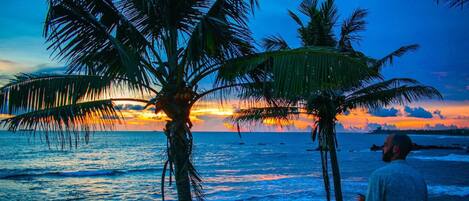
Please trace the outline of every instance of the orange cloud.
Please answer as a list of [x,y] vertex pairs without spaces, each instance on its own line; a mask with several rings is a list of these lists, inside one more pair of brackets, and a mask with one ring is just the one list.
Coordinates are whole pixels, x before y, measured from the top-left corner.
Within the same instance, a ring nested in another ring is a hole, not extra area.
[[[469,128],[469,101],[464,101],[456,102],[452,102],[428,102],[408,105],[411,107],[422,107],[431,112],[439,111],[438,114],[434,114],[432,118],[417,118],[407,116],[402,106],[392,106],[399,111],[397,116],[384,117],[374,116],[364,109],[357,109],[352,111],[347,115],[342,115],[338,116],[338,121],[345,131],[357,132],[361,132],[373,129],[372,125],[384,125],[398,128],[399,129],[417,129],[433,127],[449,126],[453,125],[462,128]],[[190,118],[194,125],[192,130],[197,131],[237,131],[237,126],[225,120],[240,106],[236,101],[230,101],[222,105],[216,101],[205,101],[196,105],[191,112]],[[156,130],[161,131],[169,118],[163,113],[155,114],[151,109],[141,110],[127,110],[120,110],[124,118],[123,124],[117,124],[114,129],[121,130]],[[305,131],[310,130],[313,125],[314,117],[302,115],[296,119],[289,121],[280,121],[269,119],[255,125],[241,125],[240,129],[243,131],[276,131],[280,132],[289,131]],[[9,117],[8,115],[0,114],[0,119]],[[130,103],[123,103],[119,102],[119,104],[132,104]]]

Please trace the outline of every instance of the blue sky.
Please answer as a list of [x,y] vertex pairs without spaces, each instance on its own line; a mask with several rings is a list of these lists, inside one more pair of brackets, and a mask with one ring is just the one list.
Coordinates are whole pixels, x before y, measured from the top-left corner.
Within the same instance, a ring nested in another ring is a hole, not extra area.
[[[356,48],[375,58],[381,57],[401,46],[416,43],[422,47],[417,51],[397,60],[394,66],[385,68],[384,73],[387,78],[396,77],[408,77],[417,79],[425,84],[434,86],[443,94],[445,101],[426,101],[404,106],[393,106],[379,110],[367,112],[358,111],[340,119],[341,125],[348,130],[361,129],[366,129],[373,125],[403,128],[433,128],[439,126],[449,126],[468,127],[469,95],[469,23],[469,9],[449,8],[443,5],[438,5],[432,0],[336,0],[340,16],[340,22],[357,8],[365,8],[369,10],[367,30],[362,33],[363,39],[359,44],[355,44]],[[0,85],[7,82],[7,77],[20,72],[49,72],[63,68],[64,64],[50,58],[50,53],[46,49],[45,39],[42,37],[43,25],[47,9],[45,0],[0,0]],[[300,45],[300,41],[297,36],[297,26],[287,14],[287,9],[295,10],[301,1],[285,0],[260,0],[261,7],[251,19],[249,24],[254,36],[258,41],[269,35],[280,35],[289,42],[290,46],[296,47]],[[226,112],[215,110],[207,116],[207,111],[201,111],[199,117],[200,129],[215,128],[219,131],[223,129],[223,119]],[[139,117],[142,113],[135,109],[136,113],[128,113],[135,116],[135,124],[140,126],[144,124],[145,117]],[[146,124],[150,130],[155,128],[153,121]],[[305,128],[308,122],[297,126],[300,130]],[[204,120],[206,116],[210,121]]]
[[[469,99],[469,57],[467,56],[469,48],[469,23],[469,9],[449,8],[442,5],[437,5],[433,0],[420,1],[398,0],[379,1],[373,0],[338,0],[337,3],[341,19],[348,16],[353,10],[360,7],[369,9],[370,14],[368,18],[368,29],[362,33],[363,39],[356,47],[371,56],[376,57],[384,56],[389,52],[403,45],[417,43],[422,46],[418,51],[398,60],[394,66],[385,69],[385,76],[390,77],[408,77],[415,78],[426,84],[437,87],[443,94],[446,100],[455,100],[460,101]],[[42,34],[43,24],[47,7],[44,0],[25,1],[7,0],[1,0],[0,13],[0,72],[2,76],[19,72],[48,71],[52,68],[62,66],[59,62],[50,59]],[[300,1],[284,0],[260,0],[261,8],[251,20],[250,26],[256,39],[260,39],[268,35],[275,34],[281,35],[293,46],[299,46],[299,41],[296,30],[298,26],[287,16],[287,9],[295,10]]]
[[[446,100],[469,100],[469,23],[469,9],[449,8],[442,5],[437,6],[435,2],[428,0],[424,1],[394,0],[381,1],[371,0],[337,0],[338,8],[342,19],[347,16],[356,8],[365,8],[369,10],[368,23],[368,29],[362,33],[363,39],[356,47],[367,54],[378,58],[403,45],[417,43],[422,47],[416,52],[399,59],[394,66],[385,69],[385,76],[390,77],[411,77],[436,87],[442,92]],[[287,16],[286,9],[296,9],[299,1],[277,0],[262,1],[261,9],[251,23],[251,28],[257,39],[270,34],[278,34],[283,36],[290,44],[299,45],[296,31],[297,25]]]

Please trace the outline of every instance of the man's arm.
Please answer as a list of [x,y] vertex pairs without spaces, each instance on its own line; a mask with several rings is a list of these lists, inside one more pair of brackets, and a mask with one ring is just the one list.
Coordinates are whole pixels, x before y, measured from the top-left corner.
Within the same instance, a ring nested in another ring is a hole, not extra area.
[[384,199],[384,193],[385,188],[383,178],[379,174],[373,173],[370,177],[369,181],[367,194],[366,197],[366,201],[383,201]]

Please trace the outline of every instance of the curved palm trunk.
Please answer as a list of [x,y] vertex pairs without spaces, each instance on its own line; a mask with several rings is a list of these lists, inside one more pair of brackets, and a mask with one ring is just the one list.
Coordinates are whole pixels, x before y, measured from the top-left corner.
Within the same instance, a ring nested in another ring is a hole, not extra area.
[[189,152],[190,146],[185,127],[185,122],[177,119],[175,120],[169,121],[166,125],[167,130],[165,131],[168,138],[169,143],[168,154],[168,160],[171,162],[169,163],[174,165],[174,172],[176,183],[177,193],[179,201],[191,201],[192,199],[188,165],[190,158]]
[[336,146],[335,127],[334,129],[335,124],[334,120],[328,120],[326,123],[326,130],[325,128],[327,145],[330,153],[330,157],[332,172],[333,177],[334,189],[335,197],[336,201],[341,201],[343,200],[341,187],[341,180],[339,166],[337,157]]
[[189,117],[190,107],[186,106],[189,104],[176,104],[170,104],[170,108],[166,112],[171,119],[172,120],[167,122],[165,131],[168,141],[168,159],[171,171],[172,164],[174,167],[174,174],[176,182],[177,193],[179,201],[192,201],[191,185],[193,186],[195,194],[198,199],[202,197],[200,183],[201,181],[191,161],[192,147],[192,135],[190,131],[190,122]]
[[[339,167],[336,148],[337,144],[336,145],[335,128],[335,121],[331,118],[321,118],[319,121],[320,134],[319,141],[321,148],[321,158],[322,162],[323,176],[325,187],[326,192],[327,200],[330,200],[330,188],[327,161],[327,152],[329,152],[331,164],[332,173],[334,189],[335,201],[343,201],[341,186],[341,180]],[[322,147],[325,147],[324,154],[323,153]]]
[[330,156],[332,172],[333,174],[334,190],[336,201],[341,201],[343,200],[342,196],[341,183],[341,179],[339,167],[336,150],[335,143],[335,137],[330,137],[332,138],[328,144],[330,148]]
[[330,191],[330,182],[328,173],[327,162],[327,150],[324,150],[324,148],[322,145],[322,140],[320,137],[319,141],[320,147],[320,152],[322,168],[323,178],[326,194],[327,201],[329,201],[331,200]]

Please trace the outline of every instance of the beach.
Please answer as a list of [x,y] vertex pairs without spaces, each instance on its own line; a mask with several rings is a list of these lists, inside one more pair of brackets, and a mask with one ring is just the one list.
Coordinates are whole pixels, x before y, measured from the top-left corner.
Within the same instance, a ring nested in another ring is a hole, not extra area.
[[[62,150],[53,146],[49,149],[38,137],[34,138],[2,131],[0,135],[0,200],[161,200],[161,175],[165,153],[166,138],[161,132],[100,132],[93,134],[90,144],[82,144],[77,148]],[[319,155],[310,139],[309,133],[244,133],[241,140],[237,133],[195,132],[194,161],[204,181],[204,190],[207,200],[325,200]],[[456,201],[469,200],[469,176],[467,172],[469,165],[469,154],[462,150],[422,150],[409,154],[408,162],[424,175],[428,185],[430,200],[452,200]],[[372,171],[384,165],[381,161],[381,153],[369,151],[371,144],[382,144],[386,135],[372,135],[348,133],[339,133],[338,137],[339,145],[339,159],[342,177],[344,200],[353,200],[357,193],[366,193],[367,180]],[[423,136],[411,135],[412,140],[419,144],[450,145],[456,143],[469,146],[469,137],[439,136]],[[166,190],[167,200],[175,200],[175,190],[168,186]]]

